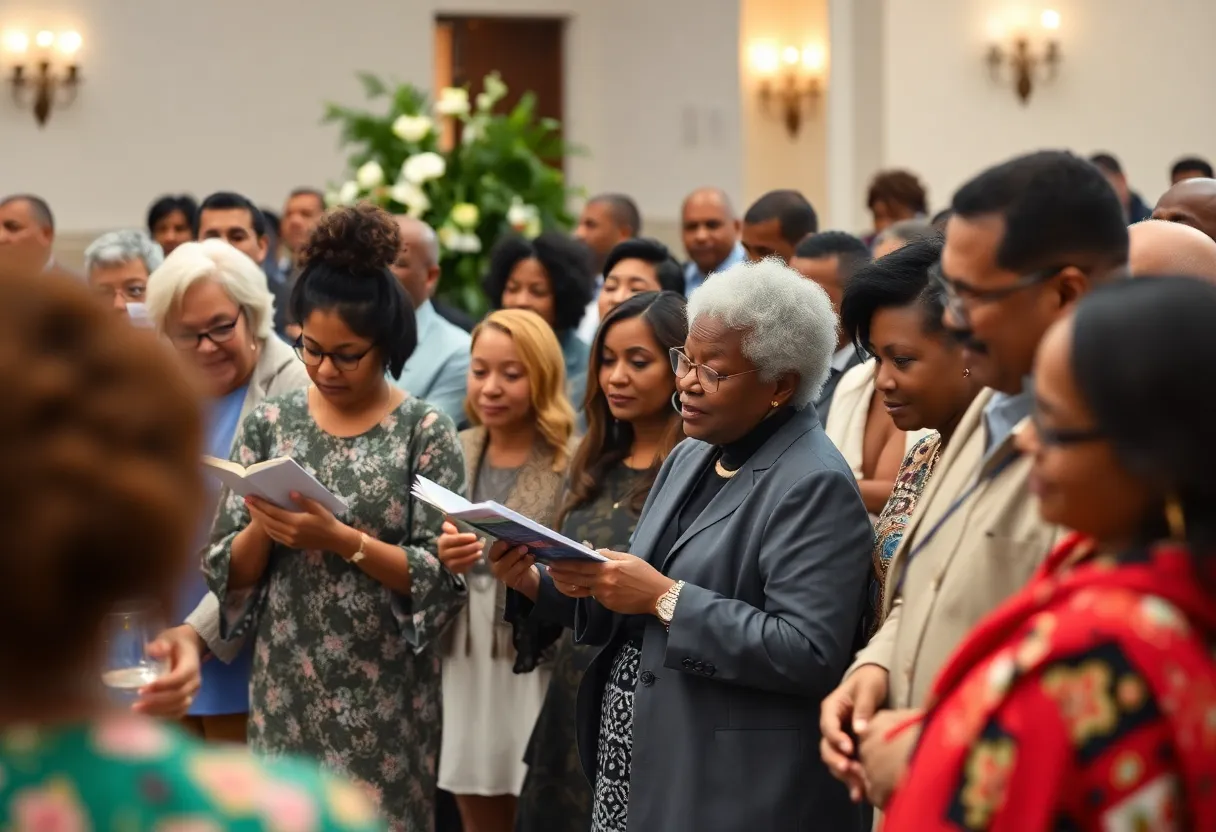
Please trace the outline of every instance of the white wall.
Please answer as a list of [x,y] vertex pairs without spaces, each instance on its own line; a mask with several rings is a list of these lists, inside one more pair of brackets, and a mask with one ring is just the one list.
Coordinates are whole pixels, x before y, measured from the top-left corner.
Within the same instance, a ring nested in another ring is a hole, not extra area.
[[[794,4],[786,0],[743,0],[739,40],[743,131],[746,151],[744,159],[744,206],[769,190],[787,188],[799,189],[811,201],[822,216],[828,208],[827,149],[828,106],[824,97],[811,104],[805,98],[803,120],[799,133],[792,137],[787,133],[779,106],[766,112],[759,98],[759,78],[750,64],[749,48],[757,41],[799,48],[813,44],[822,45],[828,58],[828,0],[801,0]],[[829,91],[834,80],[825,76],[821,87]],[[830,64],[826,74],[833,75]]]
[[[1210,107],[1209,79],[1216,77],[1216,50],[1212,50],[1212,34],[1216,29],[1216,4],[1209,0],[1171,0],[1157,4],[1140,0],[885,0],[881,21],[881,44],[865,44],[866,27],[856,27],[851,41],[833,46],[837,54],[846,48],[864,61],[866,55],[882,55],[881,114],[851,114],[854,135],[878,134],[882,137],[881,165],[910,167],[927,179],[933,208],[944,207],[956,187],[984,167],[1019,153],[1045,147],[1069,148],[1084,154],[1106,149],[1120,157],[1133,185],[1151,204],[1168,184],[1168,166],[1180,155],[1195,153],[1216,157],[1216,108]],[[1028,106],[1020,105],[1010,83],[993,83],[983,60],[992,16],[1010,8],[1022,8],[1035,23],[1044,7],[1060,11],[1063,61],[1055,81],[1037,85]],[[873,168],[864,172],[834,171],[834,190],[848,184],[860,197]],[[835,219],[861,229],[868,220],[861,205]],[[849,1],[834,0],[833,9]]]
[[431,87],[434,14],[439,13],[557,14],[571,16],[567,48],[567,125],[569,138],[588,147],[592,155],[570,162],[571,181],[590,190],[612,189],[634,194],[648,219],[675,220],[683,194],[701,184],[717,184],[739,197],[742,190],[742,148],[738,88],[738,0],[615,0],[611,5],[590,0],[345,0],[337,4],[303,4],[295,0],[208,0],[204,2],[129,0],[8,0],[0,6],[0,30],[77,29],[86,41],[80,56],[85,83],[74,106],[55,111],[42,131],[30,115],[0,95],[0,192],[32,190],[48,197],[64,230],[88,231],[141,223],[148,203],[163,192],[189,191],[199,196],[220,188],[241,190],[260,203],[278,206],[290,187],[339,179],[344,168],[334,129],[317,124],[325,100],[357,105],[363,99],[353,72],[364,69]]

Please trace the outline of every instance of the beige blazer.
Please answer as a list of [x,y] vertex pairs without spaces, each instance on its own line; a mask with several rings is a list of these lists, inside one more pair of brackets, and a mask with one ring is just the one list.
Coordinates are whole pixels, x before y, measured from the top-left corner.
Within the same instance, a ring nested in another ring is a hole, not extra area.
[[896,708],[922,707],[937,675],[964,637],[979,621],[1026,583],[1035,568],[1044,560],[1059,536],[1059,528],[1041,522],[1035,501],[1026,488],[1030,459],[1018,459],[978,488],[929,536],[931,531],[960,496],[1010,454],[1017,454],[1011,434],[985,460],[984,410],[994,392],[986,389],[975,398],[945,450],[916,507],[888,570],[887,617],[867,647],[858,653],[849,673],[864,664],[876,664],[890,671],[890,706]]
[[[247,415],[265,400],[282,395],[309,385],[310,380],[305,367],[291,347],[273,334],[264,341],[262,350],[250,380],[240,415],[240,422],[243,423]],[[226,662],[233,660],[239,653],[244,640],[225,642],[220,636],[218,598],[209,591],[185,620],[200,636],[214,655]],[[234,446],[238,436],[234,434]]]
[[[824,429],[828,437],[838,448],[858,480],[862,479],[862,464],[865,429],[870,406],[875,391],[876,363],[871,359],[852,368],[842,375],[838,384]],[[924,429],[906,432],[905,455],[919,440],[934,431]]]

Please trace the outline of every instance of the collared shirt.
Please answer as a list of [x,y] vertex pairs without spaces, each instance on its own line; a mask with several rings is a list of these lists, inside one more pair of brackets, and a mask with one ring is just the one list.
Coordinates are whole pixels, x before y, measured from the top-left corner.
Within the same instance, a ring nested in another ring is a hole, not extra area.
[[415,310],[418,346],[407,362],[401,376],[393,382],[417,397],[425,400],[448,415],[458,424],[464,419],[464,409],[471,342],[470,334],[440,316],[428,299]]
[[578,337],[588,344],[593,343],[599,324],[598,299],[604,283],[603,274],[596,277],[591,300],[585,309],[584,315],[576,330]]
[[837,350],[834,354],[830,363],[830,370],[835,372],[833,374],[841,374],[849,369],[849,365],[856,354],[856,344],[850,343]]
[[[690,261],[684,266],[685,295],[689,296],[710,276],[701,271],[694,262]],[[743,261],[746,255],[742,243],[737,241],[728,256],[715,268],[711,270],[710,274],[722,271]]]
[[1027,375],[1023,380],[1022,390],[1016,394],[996,392],[984,408],[983,417],[986,434],[985,452],[988,454],[1012,433],[1013,429],[1031,414],[1033,403],[1033,378]]

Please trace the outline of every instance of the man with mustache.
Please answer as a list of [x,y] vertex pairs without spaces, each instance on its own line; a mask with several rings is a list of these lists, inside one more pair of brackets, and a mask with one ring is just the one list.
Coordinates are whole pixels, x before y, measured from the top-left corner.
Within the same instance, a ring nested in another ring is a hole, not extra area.
[[971,376],[986,386],[963,417],[926,488],[888,570],[886,619],[868,646],[859,652],[844,682],[822,703],[822,754],[830,770],[848,785],[856,800],[864,794],[881,809],[899,779],[919,731],[914,727],[893,734],[892,728],[915,718],[942,666],[967,632],[1023,584],[1050,550],[1060,530],[1042,523],[1027,487],[1030,459],[1021,458],[1012,441],[1017,426],[1032,415],[1032,387],[1029,377],[1038,343],[1051,325],[1096,284],[1126,276],[1128,238],[1121,202],[1102,174],[1093,164],[1065,152],[1041,152],[1014,159],[983,172],[955,193],[937,280],[947,300],[943,323],[966,345]]

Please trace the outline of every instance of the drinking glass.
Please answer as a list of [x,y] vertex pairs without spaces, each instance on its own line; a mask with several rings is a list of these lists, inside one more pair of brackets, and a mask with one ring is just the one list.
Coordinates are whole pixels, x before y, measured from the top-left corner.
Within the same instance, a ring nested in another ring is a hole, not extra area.
[[168,671],[167,662],[148,656],[147,647],[163,630],[164,618],[157,604],[149,602],[132,602],[115,608],[105,619],[105,650],[101,681],[114,693],[116,698],[126,703],[134,702],[138,697],[138,691]]

